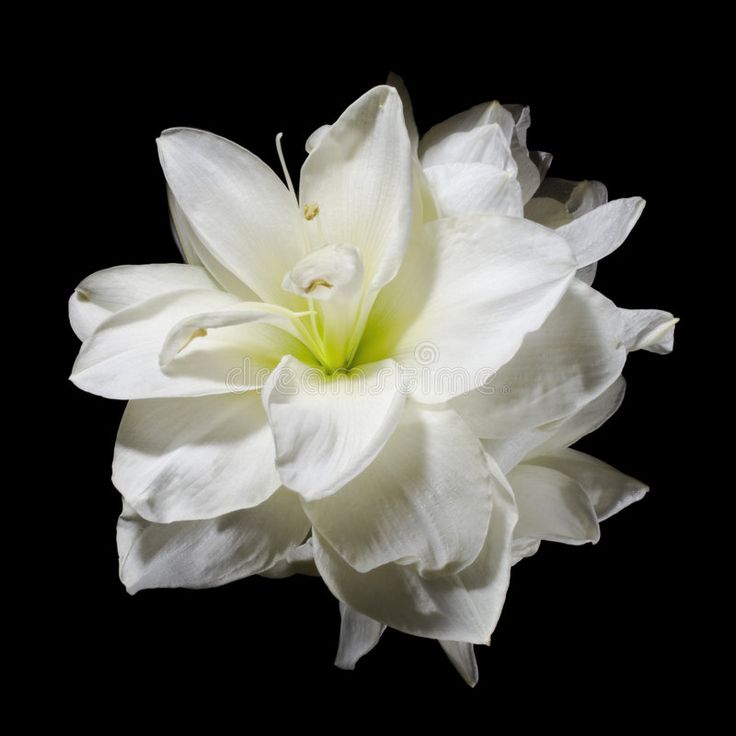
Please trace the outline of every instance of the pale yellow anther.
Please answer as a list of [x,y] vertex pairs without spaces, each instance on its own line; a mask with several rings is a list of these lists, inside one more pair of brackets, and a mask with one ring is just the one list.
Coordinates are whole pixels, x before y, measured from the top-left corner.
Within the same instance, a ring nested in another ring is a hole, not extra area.
[[309,284],[305,290],[305,293],[308,294],[312,293],[315,289],[321,286],[328,288],[333,288],[333,284],[330,283],[326,280],[318,278],[314,280]]
[[305,205],[303,209],[304,213],[305,219],[309,221],[313,220],[319,213],[319,205],[316,203],[310,203]]
[[177,352],[179,353],[183,351],[193,340],[199,337],[203,337],[207,336],[207,329],[203,328],[197,328],[181,346]]

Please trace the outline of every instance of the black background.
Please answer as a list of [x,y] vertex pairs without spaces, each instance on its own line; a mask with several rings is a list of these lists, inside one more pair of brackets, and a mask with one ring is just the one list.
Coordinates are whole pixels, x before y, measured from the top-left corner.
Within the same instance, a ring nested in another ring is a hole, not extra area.
[[[234,35],[204,51],[190,36],[167,40],[165,51],[144,57],[135,39],[85,38],[50,71],[55,116],[61,122],[57,172],[61,202],[71,203],[64,225],[64,248],[52,275],[56,350],[59,435],[69,446],[56,470],[71,495],[57,506],[51,582],[42,589],[50,619],[43,627],[50,644],[42,659],[59,675],[67,661],[75,665],[62,679],[76,692],[75,704],[101,684],[112,700],[170,704],[171,709],[254,706],[271,694],[285,706],[268,712],[277,719],[291,702],[308,698],[317,711],[323,698],[369,711],[410,694],[404,708],[461,708],[467,716],[505,704],[523,721],[548,702],[550,723],[577,723],[583,702],[591,712],[655,712],[690,675],[682,671],[693,645],[687,634],[695,572],[687,538],[694,484],[689,474],[688,438],[680,420],[683,406],[696,402],[700,386],[692,373],[693,302],[683,285],[690,274],[681,254],[689,236],[683,217],[682,120],[673,125],[673,109],[681,107],[682,66],[671,50],[655,55],[642,40],[621,36],[609,45],[566,39],[533,41],[520,34],[511,45],[468,55],[415,37],[413,53],[390,54],[380,37],[341,54],[324,45],[314,57],[307,43],[286,56],[270,34],[272,54],[256,53]],[[118,579],[114,527],[121,502],[109,479],[115,432],[125,404],[85,394],[66,381],[79,345],[65,321],[65,301],[85,275],[116,264],[176,261],[179,256],[169,232],[164,186],[154,140],[162,129],[179,124],[207,129],[237,141],[277,168],[273,137],[281,130],[293,178],[297,178],[305,137],[320,124],[333,121],[352,100],[385,78],[390,69],[403,75],[412,95],[420,131],[458,111],[488,99],[532,105],[531,148],[554,153],[552,176],[603,180],[612,198],[641,194],[649,202],[629,241],[601,264],[595,286],[621,306],[665,308],[681,317],[674,355],[632,354],[627,364],[628,393],[622,410],[579,447],[651,485],[649,496],[603,524],[600,544],[580,548],[544,543],[538,555],[515,566],[506,606],[490,648],[476,648],[482,678],[475,691],[465,687],[436,643],[389,631],[352,674],[332,667],[340,622],[337,603],[318,579],[296,577],[278,581],[254,578],[208,591],[155,590],[128,597]]]

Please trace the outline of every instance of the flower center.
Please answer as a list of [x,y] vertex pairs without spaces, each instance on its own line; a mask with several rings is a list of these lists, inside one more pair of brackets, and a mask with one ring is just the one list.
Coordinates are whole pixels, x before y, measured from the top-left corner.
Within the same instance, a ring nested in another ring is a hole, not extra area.
[[308,328],[310,347],[319,361],[330,371],[348,367],[355,344],[355,336],[363,293],[364,281],[364,270],[362,258],[358,249],[353,245],[340,243],[326,245],[307,254],[283,277],[282,288],[309,300],[313,312],[311,322]]

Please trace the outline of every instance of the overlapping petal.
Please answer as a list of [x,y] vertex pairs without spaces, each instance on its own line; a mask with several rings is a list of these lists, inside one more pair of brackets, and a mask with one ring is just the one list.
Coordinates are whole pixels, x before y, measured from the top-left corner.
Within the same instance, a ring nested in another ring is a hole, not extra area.
[[104,320],[84,343],[72,371],[71,380],[80,388],[109,398],[128,399],[197,396],[232,392],[234,375],[237,379],[237,388],[243,390],[259,387],[284,353],[290,352],[300,358],[307,358],[306,349],[296,338],[284,331],[269,325],[244,325],[223,328],[194,339],[181,354],[162,369],[160,362],[161,351],[172,329],[192,316],[222,309],[231,309],[240,303],[238,297],[219,290],[189,290],[165,293],[121,310]]
[[205,588],[219,586],[268,569],[281,559],[307,535],[309,526],[296,495],[282,488],[260,506],[211,519],[160,524],[145,520],[125,505],[118,524],[118,547],[121,579],[130,594],[149,588]]
[[395,88],[380,86],[369,91],[349,107],[332,126],[321,132],[301,170],[300,205],[320,208],[315,217],[306,224],[313,247],[328,244],[344,243],[358,247],[363,258],[368,288],[374,292],[394,278],[400,266],[408,241],[412,217],[413,196],[412,149],[403,116],[402,103]]
[[539,328],[562,297],[574,272],[574,266],[566,243],[551,231],[523,220],[489,216],[469,216],[441,220],[425,225],[419,242],[410,249],[399,277],[382,291],[372,311],[356,362],[370,362],[388,354],[399,361],[417,378],[412,395],[418,400],[430,403],[440,402],[481,385],[517,352],[525,335]]
[[304,253],[306,248],[302,225],[302,215],[293,196],[270,168],[250,152],[225,139],[207,132],[188,128],[174,128],[163,132],[158,140],[160,160],[171,192],[184,217],[196,236],[192,241],[192,247],[207,266],[209,258],[221,268],[241,281],[264,301],[293,307],[294,301],[281,288],[282,277]]
[[314,526],[336,551],[357,571],[366,572],[391,562],[413,565],[420,574],[426,577],[459,572],[476,559],[486,539],[493,495],[502,491],[487,462],[480,444],[457,414],[449,408],[422,407],[410,403],[394,433],[381,452],[364,471],[333,496],[306,504],[305,509]]
[[216,284],[203,268],[177,263],[118,266],[97,272],[84,279],[76,288],[69,301],[69,317],[72,328],[81,341],[86,340],[103,321],[118,311],[154,297],[175,291],[194,289],[199,290],[218,290]]
[[391,359],[364,366],[348,374],[339,372],[330,377],[290,356],[286,356],[272,373],[263,389],[262,398],[273,431],[276,447],[276,464],[284,484],[310,500],[331,495],[348,483],[374,460],[397,426],[406,398],[398,365]]
[[180,399],[156,399],[129,402],[120,426],[113,463],[113,482],[126,500],[137,513],[151,521],[162,523],[217,517],[239,509],[256,506],[266,500],[281,484],[275,465],[274,442],[259,397],[253,392],[242,395],[227,395]]
[[594,289],[576,280],[541,328],[527,336],[517,354],[494,375],[490,385],[457,398],[453,404],[477,434],[481,438],[506,437],[569,416],[598,396],[619,377],[626,359],[626,350],[623,340],[623,327],[618,308]]
[[493,510],[486,543],[474,563],[460,573],[430,578],[421,577],[414,566],[390,563],[366,573],[359,573],[346,562],[340,556],[318,532],[314,537],[315,561],[323,578],[336,597],[352,608],[377,621],[410,634],[444,640],[487,644],[500,614],[508,585],[511,561],[511,536],[518,517],[511,492],[505,489],[493,498]]
[[518,508],[519,521],[514,534],[519,537],[560,542],[574,545],[598,541],[600,535],[596,513],[588,496],[579,483],[569,476],[550,467],[522,463],[508,474]]

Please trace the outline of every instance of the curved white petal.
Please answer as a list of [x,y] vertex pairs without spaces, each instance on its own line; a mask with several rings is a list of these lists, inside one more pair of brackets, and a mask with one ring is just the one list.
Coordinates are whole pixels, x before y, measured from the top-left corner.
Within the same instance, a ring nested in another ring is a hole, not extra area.
[[167,184],[167,199],[169,207],[170,224],[172,235],[185,263],[191,265],[202,266],[201,260],[197,254],[197,248],[203,249],[205,247],[201,243],[183,214],[183,212],[176,201],[171,190]]
[[497,123],[480,126],[466,132],[456,132],[444,138],[433,146],[425,147],[421,161],[423,168],[456,163],[479,163],[489,165],[512,176],[516,176],[517,168],[509,144],[501,128]]
[[545,179],[553,161],[553,154],[548,152],[540,151],[531,151],[529,155],[532,161],[538,170],[541,181],[543,183]]
[[308,501],[333,494],[357,475],[371,463],[394,431],[403,411],[405,397],[398,365],[390,360],[362,366],[349,374],[339,373],[327,378],[319,369],[314,369],[287,355],[270,376],[263,389],[262,398],[273,432],[276,448],[276,464],[284,485],[298,492]]
[[551,468],[522,463],[509,473],[508,478],[513,490],[519,512],[519,520],[515,530],[515,537],[545,540],[577,545],[589,542],[597,542],[600,536],[597,517],[589,498],[579,483],[568,476]]
[[327,124],[319,127],[309,136],[305,144],[305,149],[308,154],[310,154],[316,149],[332,126]]
[[412,395],[419,400],[431,403],[440,402],[481,385],[517,352],[525,335],[539,328],[560,300],[574,272],[574,264],[565,241],[549,230],[524,220],[483,215],[441,220],[425,225],[419,242],[412,245],[399,277],[382,291],[375,304],[356,358],[357,363],[374,361],[388,354],[402,363],[416,378]]
[[70,378],[81,389],[110,398],[122,399],[201,395],[226,392],[228,372],[238,367],[240,361],[224,361],[221,356],[187,366],[185,361],[179,361],[175,370],[164,373],[159,366],[159,353],[171,328],[181,320],[193,314],[228,306],[238,302],[237,297],[218,290],[186,290],[162,294],[122,310],[104,320],[82,346]]
[[628,350],[633,351],[642,349],[658,354],[667,354],[671,352],[674,346],[674,337],[675,325],[680,321],[669,312],[653,309],[641,309],[637,310],[619,309],[624,325],[624,341]]
[[363,573],[390,562],[414,564],[419,573],[426,576],[461,571],[476,558],[486,539],[491,511],[491,497],[506,480],[494,477],[479,442],[456,413],[448,408],[423,408],[410,401],[394,434],[374,461],[359,475],[333,496],[306,504],[305,509],[314,526],[349,565]]
[[564,449],[551,454],[535,458],[529,461],[535,465],[551,468],[571,478],[583,488],[594,508],[599,521],[609,518],[627,506],[643,498],[649,489],[646,484],[622,473],[609,465],[589,455],[570,449]]
[[360,659],[377,645],[381,636],[385,630],[386,626],[352,609],[340,601],[341,624],[338,648],[335,664],[338,668],[346,670],[353,670]]
[[481,163],[452,163],[428,167],[424,171],[431,188],[433,196],[442,216],[451,217],[460,215],[481,213],[513,217],[523,217],[521,191],[517,181],[512,175],[493,166]]
[[174,360],[162,369],[159,362],[160,352],[169,333],[181,320],[193,315],[238,304],[237,297],[218,291],[189,290],[168,293],[124,309],[106,319],[82,346],[70,378],[80,388],[109,398],[136,399],[203,395],[239,392],[261,387],[269,374],[286,353],[308,362],[312,359],[310,353],[298,339],[275,326],[266,324],[246,324],[212,330],[205,335],[199,333]]
[[98,271],[84,279],[76,288],[69,301],[69,317],[72,328],[81,341],[85,341],[103,321],[114,313],[147,299],[173,291],[192,289],[207,289],[218,290],[217,286],[203,268],[184,264],[148,264],[119,266]]
[[318,214],[306,223],[313,249],[328,244],[342,243],[354,245],[362,252],[368,288],[376,290],[391,280],[399,269],[407,243],[412,219],[412,150],[404,120],[401,101],[395,88],[380,86],[371,90],[351,105],[321,138],[304,163],[301,174],[300,199],[302,206],[314,205],[319,208]]
[[601,206],[557,229],[556,232],[564,237],[570,245],[579,267],[581,268],[600,260],[611,253],[623,243],[640,217],[646,202],[638,196],[624,199],[618,199]]
[[528,201],[524,207],[524,217],[528,219],[550,228],[555,229],[572,221],[572,217],[565,204],[551,198],[537,196]]
[[281,323],[289,328],[289,320],[297,319],[310,313],[308,312],[297,313],[282,307],[261,302],[239,302],[223,308],[188,316],[172,327],[165,339],[159,357],[159,363],[163,367],[168,364],[197,337],[207,336],[207,330],[257,322],[266,322]]
[[212,519],[158,524],[143,519],[125,504],[118,525],[118,550],[120,558],[120,577],[130,594],[149,588],[204,588],[218,586],[267,570],[307,535],[309,527],[296,495],[282,488],[258,507]]
[[512,554],[512,565],[516,564],[525,558],[532,556],[537,553],[541,543],[540,539],[534,539],[523,537],[518,538],[515,536],[513,541]]
[[257,295],[243,283],[243,281],[230,271],[210,252],[189,221],[173,195],[171,189],[167,185],[167,192],[172,230],[176,242],[187,263],[191,263],[202,266],[223,289],[238,296],[244,301],[258,301]]
[[549,198],[563,205],[570,215],[572,219],[576,219],[601,206],[608,202],[608,193],[604,184],[598,181],[591,180],[573,181],[557,178],[547,177],[541,185],[534,198],[528,204],[533,205],[539,198]]
[[625,395],[626,383],[624,377],[619,377],[609,388],[574,414],[556,425],[548,432],[537,436],[543,440],[535,443],[535,447],[527,451],[530,456],[549,453],[573,444],[586,435],[594,431],[604,424],[619,408]]
[[466,683],[471,687],[475,687],[479,679],[479,675],[477,663],[474,652],[473,644],[463,642],[447,641],[440,640],[439,643],[442,648],[457,671]]
[[302,216],[293,197],[273,171],[254,155],[224,138],[202,131],[185,128],[175,128],[164,131],[158,140],[161,165],[172,193],[197,238],[217,263],[242,281],[264,301],[292,305],[280,287],[283,276],[304,253],[305,245],[302,229]]
[[511,150],[518,170],[517,178],[522,190],[522,199],[525,204],[530,200],[539,187],[542,178],[539,168],[532,160],[527,145],[527,132],[531,122],[530,107],[518,105],[505,105],[506,109],[512,114],[514,122],[513,134],[511,140]]
[[551,436],[551,432],[538,428],[534,428],[515,433],[507,437],[480,439],[486,453],[494,459],[503,473],[507,473],[511,470],[547,438]]
[[428,151],[441,144],[445,139],[454,134],[471,131],[478,127],[496,124],[500,127],[507,141],[511,142],[514,129],[514,121],[512,115],[497,101],[483,103],[457,114],[433,127],[425,134],[420,142],[419,151],[421,158]]
[[622,326],[618,308],[598,292],[579,281],[574,281],[558,305],[541,328],[527,336],[517,354],[497,372],[491,384],[455,399],[453,405],[480,438],[488,438],[509,436],[568,416],[593,400],[612,384],[620,375],[626,360],[626,350],[622,340]]
[[119,429],[113,463],[113,483],[136,512],[145,518],[159,523],[210,518],[263,503],[281,484],[275,468],[273,439],[259,397],[253,392],[246,394],[177,399],[129,401]]
[[576,278],[590,286],[594,282],[597,272],[597,267],[598,265],[597,262],[579,269],[576,273]]
[[297,574],[318,577],[319,573],[314,562],[313,546],[311,537],[302,544],[290,548],[285,555],[273,566],[259,573],[262,576],[275,579],[280,579],[292,576]]
[[336,597],[354,609],[391,627],[410,634],[438,639],[474,643],[488,643],[500,615],[509,581],[511,558],[511,536],[517,517],[512,495],[505,489],[494,498],[489,533],[484,547],[475,562],[460,573],[432,578],[422,578],[413,566],[390,563],[367,573],[358,573],[317,533],[314,538],[315,561],[325,582]]
[[418,155],[419,136],[414,116],[409,92],[402,78],[391,71],[388,76],[386,84],[396,89],[402,102],[404,117],[412,148],[413,155]]

